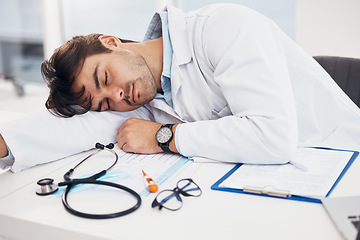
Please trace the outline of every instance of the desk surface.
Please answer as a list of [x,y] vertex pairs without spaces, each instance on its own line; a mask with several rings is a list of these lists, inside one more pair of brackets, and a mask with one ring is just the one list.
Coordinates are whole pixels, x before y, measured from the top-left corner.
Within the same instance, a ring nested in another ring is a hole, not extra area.
[[[140,209],[129,215],[119,218],[104,220],[93,220],[76,217],[68,213],[63,207],[60,199],[41,197],[34,194],[37,188],[36,181],[42,177],[60,176],[73,165],[74,156],[63,160],[40,166],[15,174],[8,172],[0,175],[0,236],[4,239],[115,239],[240,239],[275,239],[342,239],[321,204],[312,203],[234,193],[215,191],[211,190],[210,186],[227,172],[234,165],[219,163],[194,163],[189,170],[179,174],[178,179],[185,177],[192,177],[203,190],[203,195],[198,198],[185,198],[183,207],[179,211],[173,212],[165,210],[152,209],[151,205],[154,195],[144,198]],[[331,196],[343,196],[360,195],[360,188],[354,187],[356,182],[360,183],[360,162],[358,157],[334,190]],[[176,185],[172,181],[169,185]]]

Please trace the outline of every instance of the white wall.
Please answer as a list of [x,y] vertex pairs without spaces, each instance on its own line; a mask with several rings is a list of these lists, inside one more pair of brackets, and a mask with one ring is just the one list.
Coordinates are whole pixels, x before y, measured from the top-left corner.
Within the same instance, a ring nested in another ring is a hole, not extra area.
[[[63,1],[64,23],[64,35],[66,40],[74,35],[92,32],[104,32],[113,34],[130,39],[141,40],[154,10],[167,1],[175,3],[185,11],[188,11],[209,4],[217,2],[234,2],[248,6],[260,12],[274,20],[277,24],[307,52],[311,55],[332,55],[354,57],[360,58],[360,0],[241,0],[140,0],[133,2],[130,6],[123,8],[125,3],[129,5],[127,0],[106,0],[105,2],[110,4],[104,4],[98,0],[70,0]],[[106,5],[106,11],[103,9],[99,10],[99,6]],[[108,17],[106,18],[99,17],[105,12]],[[118,24],[123,22],[126,18],[128,24]],[[101,19],[106,19],[107,22],[102,22]],[[109,10],[108,5],[114,6]],[[110,15],[112,20],[109,21]]]
[[313,56],[318,55],[327,55],[353,57],[360,58],[360,0],[297,0],[296,23],[296,42],[306,51]]

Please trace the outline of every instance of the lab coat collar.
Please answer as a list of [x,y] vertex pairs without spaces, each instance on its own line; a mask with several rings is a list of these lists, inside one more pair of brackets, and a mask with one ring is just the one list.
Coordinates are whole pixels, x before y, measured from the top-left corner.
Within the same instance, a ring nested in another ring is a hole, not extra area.
[[[187,64],[192,61],[192,55],[187,29],[187,24],[186,20],[185,15],[182,11],[172,6],[166,6],[162,11],[168,11],[168,18],[169,32],[173,50],[173,58],[171,72],[171,89],[174,106],[175,109],[175,99],[180,88],[182,83],[182,76],[180,69],[181,65]],[[176,111],[164,102],[158,99],[154,99],[146,106],[153,111],[157,111],[163,112],[163,115],[171,116],[178,121],[184,121]],[[160,17],[158,13],[156,13],[153,18],[145,35],[144,41],[149,40],[158,37],[161,32],[161,21]],[[155,119],[160,122],[165,119]],[[159,112],[155,115],[161,115]]]
[[172,6],[167,6],[168,16],[168,21],[170,38],[172,43],[173,51],[173,56],[171,72],[171,89],[173,101],[174,109],[177,109],[175,105],[177,104],[177,94],[182,84],[182,76],[181,69],[182,65],[189,64],[192,60],[192,52],[188,34],[187,29],[188,28],[186,20],[185,15],[182,11]]
[[174,59],[176,60],[176,64],[180,66],[180,65],[188,63],[191,61],[191,50],[188,41],[187,24],[185,18],[185,14],[181,10],[176,8],[172,6],[167,6],[166,9],[168,12],[169,32],[172,44],[173,49]]
[[[176,61],[179,66],[187,63],[191,61],[191,50],[188,41],[187,24],[185,18],[185,14],[180,10],[170,5],[165,7],[162,11],[168,11],[168,17],[169,31],[170,37],[172,44],[174,57]],[[161,19],[158,12],[154,14],[154,15],[149,25],[146,33],[143,41],[155,39],[162,36]]]

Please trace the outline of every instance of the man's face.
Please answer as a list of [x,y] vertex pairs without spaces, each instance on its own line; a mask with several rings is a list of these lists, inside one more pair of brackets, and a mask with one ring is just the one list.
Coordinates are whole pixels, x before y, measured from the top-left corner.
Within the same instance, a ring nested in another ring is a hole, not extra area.
[[73,85],[73,92],[79,92],[85,86],[85,92],[83,97],[89,97],[92,99],[91,110],[100,111],[108,110],[119,111],[131,111],[151,101],[155,96],[157,91],[155,81],[149,68],[144,59],[137,53],[126,50],[115,50],[111,53],[107,53],[97,54],[86,58],[79,74],[75,77],[75,81]]

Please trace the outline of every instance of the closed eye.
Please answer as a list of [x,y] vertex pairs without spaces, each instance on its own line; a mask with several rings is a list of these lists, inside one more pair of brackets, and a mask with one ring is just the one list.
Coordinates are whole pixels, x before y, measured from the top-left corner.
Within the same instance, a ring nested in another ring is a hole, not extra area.
[[[105,73],[105,82],[104,83],[106,87],[108,83],[108,75],[106,71]],[[109,98],[106,98],[106,102],[108,106],[108,110],[110,110]]]

